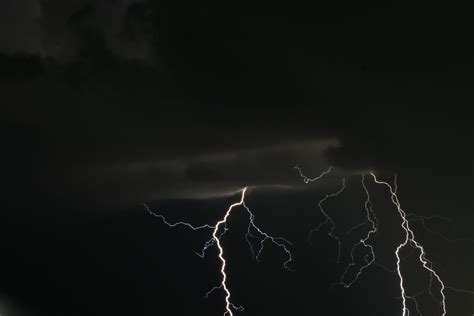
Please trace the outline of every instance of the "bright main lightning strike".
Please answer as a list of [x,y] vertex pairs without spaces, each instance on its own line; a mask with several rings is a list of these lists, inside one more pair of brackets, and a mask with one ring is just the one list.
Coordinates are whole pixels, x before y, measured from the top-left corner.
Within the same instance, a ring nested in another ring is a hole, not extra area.
[[400,268],[400,250],[409,244],[420,251],[419,260],[424,268],[430,273],[430,276],[434,276],[441,286],[440,293],[442,298],[441,303],[442,311],[443,309],[442,315],[446,316],[446,298],[444,293],[445,285],[437,273],[432,267],[433,265],[426,257],[425,251],[423,247],[415,238],[414,232],[410,227],[409,222],[406,217],[407,216],[405,212],[401,207],[396,190],[396,183],[395,185],[395,189],[388,183],[377,179],[374,173],[370,172],[371,175],[376,183],[384,185],[389,189],[391,196],[392,203],[396,206],[402,221],[401,227],[405,232],[405,238],[403,242],[399,244],[395,252],[397,260],[397,270],[400,280],[400,285],[403,307],[403,316],[410,314],[406,304],[407,295],[405,294],[404,281]]
[[[396,270],[391,270],[380,264],[376,260],[375,252],[373,247],[369,242],[371,236],[378,233],[378,220],[373,210],[369,192],[365,183],[365,174],[362,175],[361,183],[366,195],[364,206],[366,213],[366,221],[351,228],[347,233],[348,234],[370,222],[370,228],[364,238],[360,239],[353,247],[351,251],[351,261],[344,271],[339,282],[334,284],[348,288],[358,280],[363,271],[373,264],[378,266],[389,272],[398,273],[402,304],[402,316],[410,316],[410,311],[407,305],[407,300],[413,301],[414,307],[418,315],[422,315],[416,297],[428,291],[433,298],[435,297],[432,290],[433,277],[439,283],[441,299],[440,304],[442,311],[442,316],[447,316],[445,290],[474,294],[473,291],[458,289],[448,286],[447,287],[433,267],[433,263],[426,258],[426,253],[422,245],[416,240],[415,235],[410,226],[409,218],[413,218],[420,221],[426,229],[425,220],[433,218],[437,216],[423,217],[406,213],[401,207],[397,194],[397,187],[396,174],[393,187],[386,182],[378,180],[374,173],[369,172],[375,183],[386,186],[389,190],[392,203],[395,205],[402,221],[401,227],[405,234],[405,238],[398,246],[395,251],[396,263]],[[428,289],[413,295],[407,295],[405,288],[405,281],[402,274],[400,265],[401,263],[400,251],[407,246],[411,246],[420,252],[418,259],[424,269],[428,271],[430,275],[430,283]],[[335,233],[335,223],[325,210],[322,207],[322,203],[329,198],[338,196],[345,189],[345,179],[343,179],[343,185],[341,189],[335,193],[327,195],[317,203],[321,212],[326,219],[314,229],[310,230],[310,237],[313,232],[319,230],[323,225],[330,224],[329,236],[338,242],[338,264],[341,253],[341,240]],[[355,251],[359,245],[369,250],[369,254],[366,254],[363,258],[365,262],[357,271],[352,279],[348,279],[347,275],[350,269],[355,266]],[[306,184],[320,179],[325,175],[331,172],[332,167],[325,171],[320,175],[314,178],[309,178],[303,174],[300,168],[297,166],[295,167]],[[449,239],[441,235],[445,240],[454,241]],[[437,232],[427,229],[432,234]],[[444,220],[448,220],[446,218],[438,217]]]
[[[186,222],[181,222],[171,223],[167,221],[165,217],[150,210],[147,205],[144,205],[148,212],[152,215],[162,220],[164,224],[172,228],[179,226],[185,226],[193,230],[212,229],[212,238],[205,243],[203,248],[200,253],[196,252],[200,257],[204,257],[206,250],[215,244],[218,249],[218,256],[221,263],[220,273],[222,277],[220,285],[214,287],[205,294],[206,299],[214,290],[222,289],[225,294],[225,301],[226,309],[223,315],[233,316],[233,310],[242,311],[244,307],[234,305],[231,301],[231,293],[228,287],[226,269],[227,262],[224,256],[224,250],[221,238],[227,231],[227,221],[232,211],[235,207],[242,206],[247,212],[249,216],[249,222],[245,237],[251,251],[253,257],[258,261],[263,250],[265,241],[269,240],[275,245],[283,250],[287,254],[288,258],[283,265],[288,271],[293,271],[288,265],[292,260],[292,256],[287,246],[292,244],[287,240],[280,237],[274,237],[262,231],[254,222],[255,217],[248,207],[245,203],[245,195],[248,187],[241,190],[241,197],[240,201],[229,206],[223,218],[214,225],[205,224],[200,226],[195,226]],[[259,249],[255,251],[249,237],[255,237],[252,233],[252,229],[261,236]],[[222,226],[222,231],[220,231]]]

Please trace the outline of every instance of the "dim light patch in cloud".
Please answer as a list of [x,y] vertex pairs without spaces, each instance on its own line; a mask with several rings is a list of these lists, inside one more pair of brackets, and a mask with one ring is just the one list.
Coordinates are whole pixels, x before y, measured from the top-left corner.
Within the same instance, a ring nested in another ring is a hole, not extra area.
[[[154,199],[179,198],[207,198],[232,195],[247,186],[252,189],[259,188],[289,189],[303,187],[300,183],[291,177],[295,172],[294,165],[299,164],[307,166],[310,173],[319,173],[330,166],[324,154],[329,148],[339,146],[338,139],[330,138],[269,145],[264,145],[219,152],[208,152],[199,154],[181,159],[167,159],[155,161],[148,161],[121,163],[111,167],[104,168],[97,172],[110,181],[129,182],[132,189],[139,188],[137,192],[144,192],[148,190],[145,200]],[[154,188],[150,193],[149,188]]]

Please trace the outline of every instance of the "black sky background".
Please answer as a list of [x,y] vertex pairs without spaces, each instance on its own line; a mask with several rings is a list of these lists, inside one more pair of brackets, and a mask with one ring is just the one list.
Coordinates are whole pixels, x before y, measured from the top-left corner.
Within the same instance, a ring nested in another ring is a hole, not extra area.
[[[254,263],[242,237],[246,218],[237,212],[225,241],[229,258],[229,273],[234,302],[246,306],[246,315],[400,315],[396,276],[373,268],[351,290],[330,289],[330,284],[339,277],[342,267],[333,263],[335,246],[323,233],[314,238],[312,248],[306,241],[308,230],[321,221],[316,202],[334,187],[340,176],[350,176],[350,189],[339,201],[328,204],[341,226],[341,233],[362,220],[363,196],[356,173],[370,168],[388,180],[397,172],[402,206],[419,215],[439,214],[453,219],[451,223],[433,221],[432,226],[452,238],[473,238],[473,172],[472,95],[474,63],[472,20],[467,9],[451,4],[397,2],[317,3],[310,5],[287,4],[187,3],[164,1],[23,1],[3,1],[0,6],[0,103],[2,107],[2,175],[4,186],[0,225],[0,314],[5,315],[221,315],[224,307],[221,293],[204,301],[203,294],[218,281],[215,252],[203,260],[193,254],[208,237],[182,229],[170,230],[147,214],[141,205],[145,201],[174,220],[188,219],[197,223],[215,221],[238,196],[229,194],[244,186],[252,186],[248,201],[263,229],[294,241],[295,273],[284,271],[279,250],[268,248],[261,263]],[[449,285],[473,290],[474,270],[473,243],[465,242],[449,243],[418,228],[417,232]],[[397,243],[397,218],[390,216],[387,192],[371,184],[383,231],[377,244],[384,264],[394,267],[391,252]],[[296,162],[314,176],[329,165],[337,166],[339,174],[304,189],[294,168]],[[448,292],[448,315],[471,315],[474,311],[473,296]],[[431,301],[425,300],[426,315],[440,314]],[[416,275],[412,291],[422,288],[423,278]]]

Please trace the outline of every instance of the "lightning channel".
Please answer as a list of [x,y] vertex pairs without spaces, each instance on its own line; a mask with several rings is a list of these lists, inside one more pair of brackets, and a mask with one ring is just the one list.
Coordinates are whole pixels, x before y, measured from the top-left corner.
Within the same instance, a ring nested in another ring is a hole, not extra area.
[[[397,193],[398,189],[396,173],[392,186],[387,182],[379,180],[374,173],[370,171],[371,176],[376,184],[385,186],[389,190],[391,202],[395,205],[401,220],[401,228],[404,233],[404,239],[397,247],[394,253],[396,260],[396,269],[391,269],[377,261],[374,248],[370,241],[373,236],[379,233],[378,227],[379,223],[374,210],[369,191],[366,184],[366,173],[361,174],[361,184],[366,196],[364,204],[366,219],[357,225],[350,228],[346,233],[346,236],[366,225],[370,226],[363,238],[353,245],[350,254],[350,260],[338,282],[332,284],[348,288],[355,283],[366,269],[373,265],[379,267],[388,272],[398,274],[402,305],[402,316],[410,316],[410,309],[407,302],[412,302],[413,310],[417,315],[422,315],[417,297],[427,292],[440,306],[443,316],[447,315],[445,290],[474,295],[474,291],[455,288],[445,284],[434,267],[434,263],[427,259],[426,251],[420,242],[416,238],[410,222],[420,222],[422,227],[430,233],[436,235],[449,242],[465,241],[474,242],[470,239],[449,238],[438,232],[433,230],[428,226],[427,222],[436,219],[451,222],[448,218],[437,215],[427,216],[422,216],[406,213],[402,208]],[[428,288],[418,293],[408,294],[405,288],[406,281],[403,276],[401,269],[402,258],[400,252],[406,247],[419,253],[418,260],[423,268],[429,273],[430,279]],[[341,189],[334,193],[328,194],[318,202],[318,206],[325,219],[315,228],[311,230],[308,238],[310,242],[313,233],[320,230],[323,226],[328,225],[330,229],[328,235],[338,242],[338,258],[337,263],[339,263],[341,255],[341,239],[334,233],[336,225],[330,215],[324,210],[323,205],[326,200],[337,197],[345,188],[345,177]],[[351,278],[347,275],[356,265],[355,251],[360,248],[365,249],[369,252],[362,257],[364,262]],[[315,178],[310,178],[303,174],[301,168],[295,166],[305,183],[316,181],[332,171],[332,166]],[[439,300],[433,292],[432,288],[435,281],[439,286]]]
[[397,271],[400,281],[400,288],[402,300],[402,316],[409,315],[409,310],[407,306],[407,297],[404,285],[405,281],[402,275],[400,265],[401,260],[400,257],[400,251],[409,244],[420,251],[419,260],[422,265],[437,281],[440,285],[440,290],[441,300],[440,304],[442,309],[442,316],[446,316],[446,299],[444,291],[445,289],[445,285],[436,271],[432,268],[433,264],[426,257],[425,251],[422,245],[418,242],[407,218],[407,214],[402,208],[396,192],[396,179],[393,187],[387,182],[378,180],[374,173],[370,171],[370,175],[374,178],[375,183],[386,186],[389,190],[392,202],[395,206],[402,220],[401,228],[405,233],[405,239],[396,248],[395,254],[397,261]]
[[441,233],[430,228],[427,222],[435,220],[438,220],[450,223],[452,224],[452,220],[449,218],[444,216],[436,215],[427,216],[410,213],[406,217],[408,221],[415,222],[420,222],[422,228],[431,234],[439,237],[447,242],[453,243],[456,242],[465,242],[474,243],[474,239],[464,238],[452,238],[448,237]]
[[303,179],[303,180],[306,184],[316,181],[320,179],[331,172],[333,168],[331,165],[327,170],[326,170],[321,173],[321,174],[314,178],[310,178],[304,175],[301,168],[297,165],[295,165],[294,169],[298,170],[299,174]]
[[311,244],[311,240],[313,233],[318,231],[327,224],[329,227],[328,237],[329,236],[337,242],[338,248],[338,252],[337,256],[336,263],[340,263],[341,251],[341,247],[342,245],[341,240],[334,232],[336,227],[335,223],[330,215],[324,210],[323,205],[324,202],[331,198],[335,198],[344,191],[345,187],[345,178],[342,179],[342,185],[340,189],[334,193],[328,194],[318,202],[318,206],[321,212],[326,219],[316,227],[310,230],[308,236],[308,240]]
[[[226,272],[227,262],[224,253],[224,248],[222,242],[223,235],[228,231],[227,222],[233,210],[238,207],[243,207],[249,215],[249,222],[245,238],[249,246],[253,258],[259,261],[260,256],[264,248],[264,244],[268,241],[284,251],[287,255],[287,259],[283,264],[284,268],[290,271],[295,271],[288,265],[293,261],[292,254],[288,248],[293,243],[282,237],[274,237],[265,232],[255,224],[255,215],[245,203],[246,192],[248,188],[246,187],[241,190],[240,201],[235,203],[231,204],[221,219],[217,221],[215,225],[206,224],[198,226],[193,225],[190,223],[181,221],[174,223],[169,222],[163,215],[154,212],[145,204],[143,204],[150,215],[160,219],[163,223],[171,228],[182,226],[189,228],[194,231],[201,230],[212,230],[212,237],[204,243],[204,245],[200,252],[194,251],[199,257],[204,258],[207,250],[215,245],[218,251],[218,257],[221,264],[220,269],[221,280],[220,284],[211,288],[205,295],[205,299],[216,290],[223,290],[225,295],[225,309],[224,316],[234,316],[233,311],[243,311],[244,307],[233,304],[231,300],[231,292],[227,284],[228,276]],[[259,247],[255,250],[250,238],[260,238]],[[257,237],[254,233],[258,234]]]
[[[366,212],[367,220],[370,223],[371,227],[366,234],[364,238],[360,239],[357,243],[353,245],[350,255],[351,257],[351,261],[345,270],[341,277],[340,281],[336,284],[344,286],[345,288],[349,288],[352,284],[356,282],[365,269],[366,269],[375,262],[375,258],[376,260],[374,249],[372,245],[367,242],[373,234],[377,233],[378,225],[378,221],[376,216],[372,208],[372,204],[369,192],[365,184],[365,174],[363,174],[361,178],[361,183],[366,195],[366,199],[364,203],[364,207]],[[360,245],[370,251],[370,256],[365,254],[364,258],[365,264],[361,266],[355,275],[351,280],[346,281],[347,274],[351,268],[355,266],[355,261],[354,254],[356,250]]]
[[[318,206],[320,210],[324,217],[324,220],[320,223],[315,228],[311,229],[308,235],[308,242],[311,244],[312,235],[326,225],[329,225],[329,229],[328,236],[336,241],[338,246],[338,252],[337,256],[336,263],[340,263],[341,251],[341,239],[334,233],[336,226],[331,216],[327,213],[323,207],[324,202],[325,202],[329,199],[336,197],[344,191],[346,186],[345,177],[342,180],[342,185],[337,191],[333,193],[327,194],[318,202]],[[297,164],[294,168],[299,172],[300,177],[302,177],[305,184],[316,181],[328,174],[332,171],[333,167],[331,166],[326,170],[319,175],[313,178],[310,178],[303,174],[302,170]]]

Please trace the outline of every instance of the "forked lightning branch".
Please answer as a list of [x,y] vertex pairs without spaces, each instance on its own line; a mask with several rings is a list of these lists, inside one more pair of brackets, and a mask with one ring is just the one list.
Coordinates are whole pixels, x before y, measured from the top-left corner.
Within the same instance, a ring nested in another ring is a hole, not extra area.
[[[396,262],[396,269],[392,271],[377,262],[374,247],[370,242],[372,236],[378,232],[378,220],[374,211],[369,191],[366,185],[366,181],[367,174],[361,174],[361,185],[366,195],[364,206],[366,214],[366,221],[361,224],[370,224],[370,227],[365,236],[354,244],[350,253],[351,261],[346,267],[339,281],[332,285],[339,285],[348,288],[355,283],[366,269],[373,265],[380,267],[389,272],[394,272],[398,275],[402,304],[401,316],[417,315],[422,316],[421,309],[416,298],[418,294],[408,295],[406,288],[406,284],[411,280],[407,280],[402,273],[401,264],[402,259],[400,253],[404,248],[411,247],[418,251],[418,261],[422,268],[426,270],[430,277],[430,281],[426,291],[439,303],[441,316],[447,316],[446,290],[451,290],[457,292],[462,292],[474,295],[474,291],[454,288],[446,285],[441,278],[439,274],[435,269],[433,264],[427,257],[426,252],[422,244],[417,240],[414,232],[410,224],[410,216],[414,220],[421,220],[424,226],[424,221],[428,218],[417,216],[412,214],[408,215],[401,206],[397,192],[397,178],[395,174],[393,186],[387,182],[379,180],[373,172],[367,173],[373,180],[375,184],[382,185],[388,190],[391,203],[395,206],[401,221],[400,228],[402,230],[404,237],[394,251],[394,258]],[[342,178],[342,187],[334,193],[327,194],[320,200],[318,204],[320,211],[323,215],[324,219],[319,225],[310,231],[309,236],[310,242],[313,233],[320,230],[323,226],[329,226],[328,236],[337,241],[337,258],[336,262],[340,264],[341,252],[341,240],[335,232],[336,225],[329,213],[323,207],[324,202],[331,198],[336,198],[343,192],[346,187],[346,179]],[[349,269],[356,267],[355,258],[355,254],[358,247],[364,248],[370,252],[363,257],[363,264],[361,264],[352,278],[348,276]],[[306,184],[320,179],[331,172],[332,167],[317,177],[313,178],[309,178],[304,175],[300,167],[295,166],[303,180]],[[433,282],[437,282],[440,288],[437,296],[432,292]],[[349,232],[364,225],[358,224],[350,229]],[[411,310],[408,305],[408,301],[413,302]]]
[[[345,268],[339,280],[332,285],[348,288],[352,286],[370,266],[374,265],[397,275],[400,292],[401,304],[401,316],[417,315],[422,316],[422,309],[417,300],[419,293],[409,294],[406,289],[406,285],[409,281],[402,272],[401,265],[402,258],[400,252],[405,248],[411,247],[418,252],[418,264],[430,275],[430,281],[426,290],[439,304],[440,316],[447,316],[448,308],[446,297],[446,290],[465,293],[474,295],[473,291],[455,288],[445,284],[438,271],[435,270],[434,265],[427,257],[424,247],[417,239],[409,221],[420,221],[426,229],[425,222],[429,218],[406,213],[402,207],[397,194],[397,181],[396,174],[393,185],[378,179],[373,172],[361,175],[360,182],[365,194],[364,210],[366,218],[364,222],[352,227],[346,234],[367,224],[369,225],[369,229],[361,239],[353,245],[350,254],[350,262]],[[198,256],[204,257],[208,249],[215,246],[218,251],[221,279],[219,284],[211,289],[205,294],[206,298],[215,291],[222,290],[225,296],[225,307],[224,316],[233,316],[235,311],[244,311],[243,306],[233,304],[231,292],[227,281],[230,276],[226,272],[227,262],[223,237],[228,230],[228,219],[235,211],[242,210],[248,214],[248,225],[245,237],[253,257],[258,261],[267,241],[281,249],[286,259],[283,264],[285,269],[293,271],[289,265],[292,261],[292,254],[288,248],[293,244],[285,238],[272,236],[261,230],[255,223],[255,215],[246,204],[245,200],[248,189],[244,187],[240,193],[240,200],[229,207],[220,220],[213,224],[204,224],[199,226],[183,221],[173,223],[168,221],[163,215],[151,210],[148,206],[144,205],[149,213],[171,228],[183,226],[195,231],[200,230],[209,230],[210,237],[199,252],[195,251]],[[373,238],[379,231],[379,223],[372,202],[367,183],[369,176],[375,184],[385,187],[388,192],[390,201],[395,207],[400,219],[400,228],[403,233],[403,239],[394,250],[393,255],[396,267],[393,271],[377,262],[376,251],[373,245]],[[337,250],[336,263],[340,264],[342,242],[336,231],[336,224],[329,212],[324,206],[328,200],[338,198],[346,188],[346,179],[342,177],[340,187],[332,193],[327,193],[318,203],[319,210],[325,219],[309,232],[308,239],[310,243],[314,234],[324,227],[329,227],[328,236],[337,243]],[[313,178],[306,177],[299,166],[294,166],[306,185],[321,180],[333,171],[333,166]],[[358,247],[369,251],[363,258],[363,264],[357,264],[356,255]],[[438,284],[439,290],[436,295],[432,290],[434,282]],[[258,247],[253,246],[251,239],[258,238]],[[348,272],[356,270],[354,274]]]
[[[227,220],[235,209],[243,209],[249,214],[249,222],[245,237],[254,258],[258,261],[263,250],[265,242],[269,241],[274,245],[281,248],[287,258],[283,265],[288,271],[293,271],[288,264],[292,261],[292,254],[288,248],[292,243],[286,239],[281,237],[274,237],[261,230],[255,223],[255,216],[245,203],[247,187],[241,190],[241,196],[240,201],[229,206],[222,219],[211,225],[206,224],[199,226],[195,226],[187,222],[180,222],[172,223],[168,222],[164,216],[150,210],[148,206],[144,205],[149,213],[154,216],[161,219],[163,223],[170,227],[183,226],[187,227],[193,230],[198,230],[207,229],[212,231],[212,236],[204,245],[201,251],[195,253],[201,257],[204,257],[205,253],[210,247],[215,245],[218,249],[218,256],[221,263],[220,269],[221,281],[219,285],[214,287],[205,294],[206,299],[210,294],[216,290],[220,290],[224,291],[225,297],[225,311],[223,315],[233,316],[233,310],[241,311],[245,310],[242,306],[233,304],[231,300],[231,291],[228,286],[226,268],[227,263],[222,238],[228,229],[227,224]],[[260,238],[259,246],[256,250],[251,242],[250,238]]]

